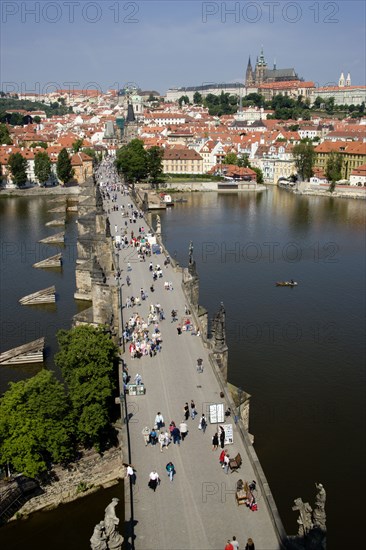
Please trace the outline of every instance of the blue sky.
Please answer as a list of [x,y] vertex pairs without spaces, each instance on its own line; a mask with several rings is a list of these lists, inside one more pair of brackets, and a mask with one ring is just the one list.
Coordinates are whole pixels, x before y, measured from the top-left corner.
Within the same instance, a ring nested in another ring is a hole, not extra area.
[[133,82],[143,89],[154,89],[164,94],[169,87],[214,82],[243,81],[249,54],[254,63],[263,43],[265,58],[271,68],[276,58],[277,68],[294,67],[302,78],[324,85],[338,81],[340,73],[351,73],[352,84],[365,84],[365,3],[361,1],[286,1],[274,0],[225,2],[221,1],[203,2],[197,0],[185,1],[121,1],[117,0],[89,1],[75,0],[1,1],[1,20],[0,87],[6,91],[21,89],[39,91],[61,87],[93,87],[91,83],[95,83],[103,90]]

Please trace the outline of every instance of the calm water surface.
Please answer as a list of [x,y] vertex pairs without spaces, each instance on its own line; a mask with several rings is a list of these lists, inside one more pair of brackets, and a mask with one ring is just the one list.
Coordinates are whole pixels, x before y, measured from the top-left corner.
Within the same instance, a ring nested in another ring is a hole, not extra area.
[[[315,482],[322,482],[327,490],[327,522],[330,548],[342,548],[347,542],[364,540],[365,479],[365,205],[364,201],[327,199],[319,197],[296,197],[283,190],[271,189],[262,194],[233,194],[199,193],[187,195],[188,201],[161,214],[163,235],[167,246],[182,264],[187,264],[189,239],[194,241],[194,254],[200,279],[200,303],[208,308],[211,318],[223,300],[227,315],[227,340],[229,348],[229,381],[252,394],[250,430],[255,437],[255,446],[288,533],[297,533],[296,514],[290,510],[294,499],[299,496],[314,504]],[[297,288],[277,288],[273,283],[292,278],[300,283]],[[349,498],[349,507],[342,496],[344,490]]]
[[[255,446],[288,533],[295,533],[297,516],[291,509],[294,498],[301,496],[305,501],[314,502],[316,482],[322,482],[327,490],[328,548],[343,548],[345,544],[358,544],[364,539],[365,383],[365,202],[294,196],[277,188],[261,194],[236,194],[196,193],[184,196],[189,200],[161,214],[163,237],[170,252],[185,266],[188,261],[188,243],[192,239],[200,280],[200,303],[208,309],[211,318],[223,300],[227,315],[227,339],[229,347],[229,381],[252,393],[250,431],[255,437]],[[41,336],[46,335],[46,367],[53,368],[52,354],[56,351],[55,329],[70,327],[71,318],[80,308],[73,298],[75,286],[76,233],[75,216],[68,214],[63,270],[34,270],[31,264],[58,252],[60,247],[38,245],[38,240],[60,230],[43,225],[55,216],[49,213],[46,198],[29,198],[0,199],[1,271],[1,351]],[[49,514],[38,514],[16,528],[8,526],[0,530],[0,542],[11,533],[15,540],[9,548],[23,548],[26,539],[28,548],[49,548],[57,533],[62,537],[71,513],[78,508],[78,528],[69,539],[67,548],[86,548],[91,535],[89,509],[98,519],[108,500],[102,491],[94,496],[96,502],[90,505],[88,500],[65,506]],[[23,307],[17,303],[20,297],[54,284],[58,297],[56,306]],[[22,379],[38,371],[37,367],[1,368],[1,391],[5,389],[8,381]],[[300,282],[297,288],[277,288],[274,281],[291,279]]]

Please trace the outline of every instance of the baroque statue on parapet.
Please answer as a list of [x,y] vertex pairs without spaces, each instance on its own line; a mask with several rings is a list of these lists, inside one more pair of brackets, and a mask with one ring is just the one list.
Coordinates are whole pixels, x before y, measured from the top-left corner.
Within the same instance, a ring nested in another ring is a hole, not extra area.
[[314,527],[317,527],[322,530],[326,532],[326,515],[325,511],[326,493],[324,488],[321,483],[315,483],[316,488],[318,491],[315,501],[315,507],[313,513],[313,519]]
[[194,251],[193,243],[194,242],[190,241],[189,248],[189,264],[192,264],[193,262],[193,249]]
[[225,325],[226,321],[226,317],[225,310],[223,302],[221,302],[219,312],[213,317],[213,326],[212,331],[214,335],[215,341],[215,347],[223,347],[226,342],[226,329]]
[[309,503],[304,503],[301,498],[294,499],[295,506],[291,509],[299,512],[299,517],[297,520],[298,526],[298,536],[302,537],[306,535],[313,527],[312,518],[312,509]]
[[107,550],[107,545],[106,540],[107,538],[105,532],[105,525],[104,521],[101,521],[100,523],[95,526],[93,534],[90,540],[92,550]]
[[189,255],[188,272],[189,272],[191,276],[197,276],[196,267],[196,263],[194,259],[193,258],[193,250],[194,250],[192,241],[190,241],[189,248]]
[[124,539],[117,530],[118,525],[120,520],[116,515],[115,508],[119,502],[119,498],[113,498],[111,503],[106,507],[104,520],[106,537],[107,537],[107,548],[110,550],[120,550]]
[[106,220],[106,237],[111,237],[110,222],[109,217],[107,217]]
[[103,211],[103,201],[101,193],[99,183],[96,187],[96,209],[98,213],[104,212]]

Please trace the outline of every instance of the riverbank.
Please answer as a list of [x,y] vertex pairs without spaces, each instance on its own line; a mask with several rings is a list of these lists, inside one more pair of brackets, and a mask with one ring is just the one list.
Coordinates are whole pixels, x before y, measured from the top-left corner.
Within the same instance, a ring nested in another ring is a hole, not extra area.
[[295,190],[292,192],[296,195],[307,196],[320,196],[330,198],[356,199],[362,200],[366,200],[366,190],[363,192],[356,192],[358,191],[353,192],[337,191],[333,192],[322,190],[307,190],[301,191]]
[[24,519],[34,512],[50,510],[56,508],[61,504],[65,504],[86,496],[101,489],[107,488],[116,484],[125,477],[124,468],[122,464],[120,448],[113,448],[105,452],[102,456],[92,450],[83,452],[83,456],[78,462],[72,463],[65,468],[58,466],[54,467],[52,471],[52,477],[55,481],[41,485],[42,494],[32,498],[18,510],[17,514],[12,517],[10,521],[21,518]]
[[62,187],[64,186],[48,187],[44,188],[36,186],[36,187],[27,188],[23,189],[15,188],[0,188],[0,198],[19,197],[47,196],[70,195],[79,195],[82,189],[78,186],[72,187]]

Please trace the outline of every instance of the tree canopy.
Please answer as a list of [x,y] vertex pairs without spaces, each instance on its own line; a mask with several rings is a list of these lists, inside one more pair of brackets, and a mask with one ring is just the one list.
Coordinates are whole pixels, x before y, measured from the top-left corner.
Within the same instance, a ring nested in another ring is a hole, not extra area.
[[315,153],[313,145],[309,143],[301,143],[293,146],[293,155],[298,173],[303,181],[309,179],[313,174],[313,167],[315,160]]
[[17,186],[22,186],[26,183],[28,178],[27,173],[27,169],[28,165],[27,161],[18,151],[17,153],[12,153],[9,157],[8,162],[13,181]]
[[114,369],[114,360],[116,356],[117,349],[108,335],[104,333],[101,329],[88,326],[78,326],[69,331],[62,330],[57,333],[60,350],[55,357],[55,364],[61,368],[64,379],[67,384],[73,411],[77,439],[87,446],[94,446],[99,450],[105,445],[110,427],[110,416],[113,392],[115,388]]
[[146,151],[147,155],[147,168],[149,177],[152,183],[157,183],[162,178],[163,172],[163,166],[162,161],[164,152],[163,148],[157,146],[153,146]]
[[136,182],[146,178],[148,174],[147,152],[144,148],[143,141],[138,139],[133,139],[126,145],[120,148],[117,152],[116,161],[116,165],[118,172],[124,176],[125,180],[129,183],[136,183]]
[[9,465],[11,469],[29,476],[34,477],[49,469],[51,463],[59,463],[72,458],[74,454],[74,449],[69,401],[63,385],[54,376],[50,371],[43,370],[28,380],[10,384],[10,389],[5,393],[0,402],[0,462],[3,467]]
[[40,184],[45,184],[48,180],[51,174],[51,160],[46,152],[39,152],[35,154],[34,165],[34,173]]
[[0,145],[11,145],[12,143],[11,137],[10,136],[8,127],[3,123],[1,123],[0,126]]
[[64,147],[59,153],[57,162],[56,166],[57,176],[64,184],[69,182],[73,178],[74,174],[74,169],[72,168],[71,161],[66,149]]
[[332,192],[334,191],[336,182],[342,178],[342,174],[343,158],[341,153],[334,152],[330,152],[327,159],[326,163],[325,172],[326,179],[330,182],[330,186],[329,190]]

